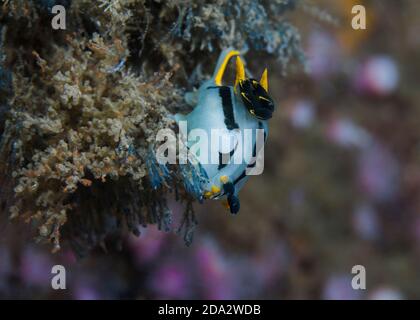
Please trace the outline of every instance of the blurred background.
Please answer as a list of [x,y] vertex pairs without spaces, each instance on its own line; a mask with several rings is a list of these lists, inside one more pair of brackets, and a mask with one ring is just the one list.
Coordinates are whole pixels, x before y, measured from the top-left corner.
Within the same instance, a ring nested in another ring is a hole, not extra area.
[[[328,8],[328,13],[308,7],[307,11],[292,17],[293,23],[299,28],[307,59],[306,69],[291,70],[284,76],[275,65],[270,66],[270,90],[278,107],[270,123],[270,133],[265,149],[265,169],[262,175],[251,178],[240,194],[242,211],[234,217],[217,201],[209,201],[202,205],[194,205],[199,224],[196,229],[193,244],[187,248],[181,236],[158,231],[153,225],[143,230],[140,237],[129,236],[121,243],[120,250],[98,248],[85,258],[77,259],[73,253],[64,249],[56,254],[51,254],[50,247],[34,244],[23,236],[26,226],[6,225],[0,231],[0,298],[105,299],[133,298],[144,299],[420,299],[420,92],[419,88],[420,42],[420,1],[379,0],[375,1],[325,0],[316,2],[319,8]],[[65,265],[67,274],[67,290],[51,290],[51,267],[56,264]],[[367,30],[351,29],[351,7],[357,4],[365,4],[367,12]],[[353,290],[351,286],[353,265],[363,265],[366,269],[367,290]],[[169,202],[175,212],[183,209],[174,201]],[[251,61],[260,70],[259,61]]]

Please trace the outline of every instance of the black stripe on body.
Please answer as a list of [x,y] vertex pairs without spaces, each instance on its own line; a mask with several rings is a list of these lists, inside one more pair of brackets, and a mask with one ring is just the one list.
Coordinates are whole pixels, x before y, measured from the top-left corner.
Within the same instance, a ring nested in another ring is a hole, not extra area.
[[233,183],[236,187],[236,185],[240,180],[241,180],[246,177],[246,170],[244,170],[241,174],[241,175],[236,178]]
[[[256,160],[257,160],[256,158],[257,154],[256,149],[256,141],[253,147],[253,149],[252,156],[255,160],[252,164],[248,164],[247,167],[248,168],[252,168],[256,166]],[[258,122],[259,126],[259,129],[263,129],[263,124],[260,122]],[[266,140],[266,133],[264,129],[264,143]]]
[[232,102],[231,91],[229,87],[223,86],[219,88],[219,94],[222,100],[222,105],[225,119],[224,121],[228,130],[238,129],[239,127],[237,123],[235,121]]
[[219,161],[218,170],[219,170],[225,167],[227,164],[223,164],[223,154],[219,152]]
[[236,145],[235,147],[229,154],[229,158],[224,161],[223,162],[225,156],[227,155],[220,152],[219,153],[219,163],[218,170],[220,170],[224,168],[229,162],[233,155],[236,149]]
[[[257,156],[256,147],[256,141],[253,147],[252,157],[256,160],[252,163],[253,164],[249,164],[248,163],[247,168],[254,168],[256,165],[256,161],[257,161],[256,156]],[[241,175],[236,178],[233,183],[236,187],[236,184],[246,177],[246,170],[244,170],[241,174]],[[259,129],[263,129],[263,125],[260,121],[258,122],[259,128]],[[264,143],[266,140],[266,133],[264,129]]]
[[[258,122],[259,128],[259,129],[263,129],[263,123],[262,125],[261,121]],[[264,142],[266,142],[266,138],[267,138],[265,129],[264,132]]]
[[256,141],[253,148],[252,157],[255,159],[253,163],[251,164],[246,165],[248,166],[246,167],[251,168],[255,167],[256,163]]
[[256,166],[256,162],[255,160],[252,164],[248,164],[247,167],[248,168],[254,168]]

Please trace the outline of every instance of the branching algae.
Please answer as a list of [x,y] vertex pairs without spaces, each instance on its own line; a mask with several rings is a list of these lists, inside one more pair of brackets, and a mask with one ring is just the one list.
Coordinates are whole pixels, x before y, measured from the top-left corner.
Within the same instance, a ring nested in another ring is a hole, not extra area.
[[[3,2],[0,8],[1,41],[0,98],[0,163],[1,213],[31,224],[37,233],[36,240],[52,243],[54,252],[67,242],[81,256],[98,244],[104,244],[108,236],[118,239],[126,230],[139,235],[139,225],[157,224],[162,230],[170,230],[173,219],[166,203],[169,193],[186,205],[180,229],[187,244],[192,241],[192,232],[196,224],[192,202],[227,194],[232,213],[238,210],[237,192],[242,185],[237,180],[241,175],[244,166],[212,169],[199,163],[171,164],[163,165],[155,160],[155,136],[163,128],[179,129],[172,115],[188,113],[192,109],[183,99],[185,94],[204,81],[222,49],[231,47],[238,48],[250,58],[257,54],[277,58],[283,71],[291,59],[302,59],[299,43],[300,38],[294,27],[284,20],[285,12],[299,6],[299,2],[290,0],[261,1],[253,0],[207,0],[185,1],[103,0],[95,2],[84,0],[11,0]],[[236,86],[210,89],[213,95],[232,103],[235,118],[234,125],[266,128],[266,121],[273,109],[267,90],[266,73],[260,81],[248,79],[238,57],[238,64]],[[67,30],[51,29],[51,7],[56,4],[65,5]],[[199,120],[193,120],[194,110],[190,115],[191,124],[202,127]],[[217,76],[212,78],[215,86],[220,86]],[[224,117],[213,120],[225,125]],[[239,104],[243,110],[242,116],[237,115]]]

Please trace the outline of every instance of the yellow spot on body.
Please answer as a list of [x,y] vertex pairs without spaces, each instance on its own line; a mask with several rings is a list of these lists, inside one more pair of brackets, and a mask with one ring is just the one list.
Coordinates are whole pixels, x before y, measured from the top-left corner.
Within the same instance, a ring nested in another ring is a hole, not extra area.
[[204,197],[207,199],[211,197],[212,196],[212,192],[208,191],[207,190],[204,194]]
[[220,177],[220,181],[224,184],[225,184],[229,181],[229,177],[225,175],[224,175]]
[[219,193],[220,192],[220,188],[215,185],[212,185],[211,190],[212,193],[215,194]]

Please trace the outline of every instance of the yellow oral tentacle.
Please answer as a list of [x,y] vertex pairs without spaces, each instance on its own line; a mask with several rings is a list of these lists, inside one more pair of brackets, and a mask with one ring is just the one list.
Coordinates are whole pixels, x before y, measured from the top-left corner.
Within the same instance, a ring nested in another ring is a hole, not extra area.
[[214,79],[215,83],[217,86],[221,86],[222,84],[222,79],[227,65],[230,59],[234,56],[239,56],[240,52],[235,50],[233,50],[229,52],[224,59],[223,62],[218,70]]

